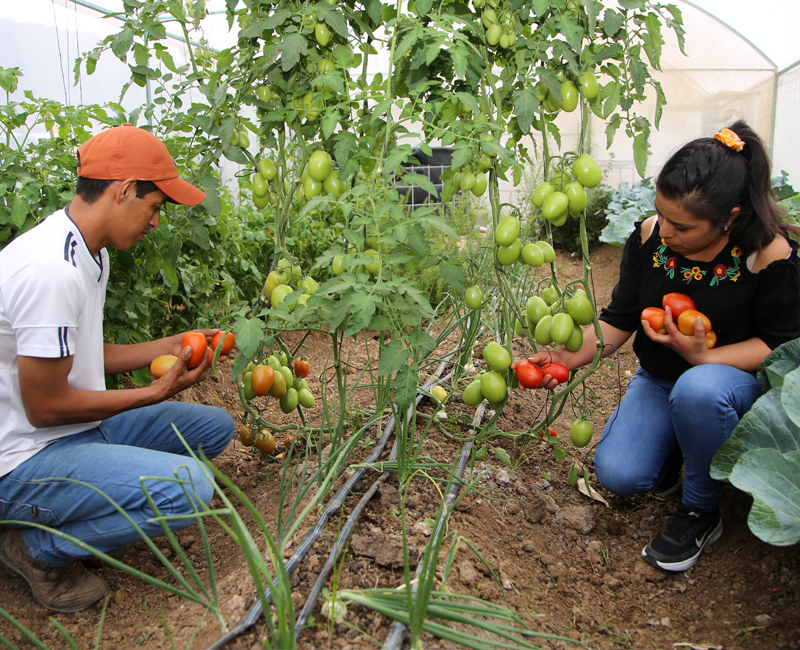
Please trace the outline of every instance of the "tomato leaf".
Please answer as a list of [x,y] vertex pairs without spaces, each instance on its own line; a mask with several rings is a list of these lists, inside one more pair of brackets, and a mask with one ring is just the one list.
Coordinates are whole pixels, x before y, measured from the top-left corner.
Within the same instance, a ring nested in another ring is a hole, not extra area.
[[11,209],[10,218],[11,223],[20,228],[24,225],[26,217],[30,210],[29,203],[25,198],[18,196],[14,196],[11,200],[10,205]]
[[288,72],[293,66],[299,62],[301,58],[307,56],[308,46],[308,41],[298,30],[285,35],[280,47],[282,53],[281,60],[281,67],[284,72]]
[[465,286],[465,275],[460,260],[454,256],[439,262],[439,272],[443,279],[449,282],[455,293],[459,294],[463,293]]
[[536,116],[536,112],[539,107],[539,102],[532,86],[528,85],[522,90],[514,93],[514,100],[516,108],[516,114],[520,129],[525,133],[529,131],[532,123]]
[[117,56],[122,62],[127,62],[127,53],[130,49],[133,43],[133,30],[129,25],[125,25],[122,30],[113,37],[110,44],[110,47],[115,56]]
[[433,0],[417,0],[416,4],[418,16],[422,17],[426,16],[430,11],[433,5]]
[[557,16],[556,23],[560,32],[565,38],[574,51],[580,51],[583,37],[583,30],[577,22],[575,18],[568,11]]
[[634,160],[637,171],[642,178],[645,178],[647,162],[650,153],[648,145],[646,134],[639,134],[634,139],[633,147],[634,153]]
[[339,116],[338,111],[334,108],[333,108],[326,111],[322,119],[322,132],[325,139],[328,139],[333,133],[339,122]]
[[414,172],[406,172],[402,178],[403,184],[409,186],[416,186],[420,187],[426,191],[431,195],[438,198],[438,191],[428,176]]
[[509,468],[513,467],[510,457],[507,451],[500,447],[493,447],[492,449],[497,458],[504,464]]
[[317,17],[326,23],[340,36],[345,39],[349,38],[349,34],[347,25],[340,11],[336,8],[331,6],[326,3],[317,3],[316,8]]
[[563,462],[567,458],[567,454],[561,449],[557,447],[553,447],[553,453],[554,459],[558,462]]
[[400,339],[393,339],[381,348],[379,353],[378,374],[382,376],[391,374],[396,372],[407,365],[410,354]]
[[409,367],[407,366],[400,369],[391,384],[393,389],[396,402],[401,411],[405,410],[415,398],[417,394],[417,389],[419,382],[419,376]]
[[603,30],[607,36],[612,37],[617,33],[624,23],[624,17],[612,9],[608,8],[604,13],[603,20]]

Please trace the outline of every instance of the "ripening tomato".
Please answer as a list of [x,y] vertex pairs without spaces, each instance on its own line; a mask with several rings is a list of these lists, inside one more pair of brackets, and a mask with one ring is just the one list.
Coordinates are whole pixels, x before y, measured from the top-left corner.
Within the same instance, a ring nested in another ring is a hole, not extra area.
[[670,308],[673,320],[676,320],[685,310],[696,310],[696,305],[692,298],[684,294],[674,292],[665,294],[662,298],[662,305],[665,309],[668,305]]
[[299,376],[304,378],[308,376],[310,367],[309,360],[302,358],[298,358],[294,360],[294,365],[295,375]]
[[665,320],[665,310],[657,307],[647,307],[642,311],[641,320],[648,322],[655,331],[663,334],[667,332],[664,324]]
[[686,336],[694,336],[696,318],[701,318],[704,329],[704,334],[712,330],[712,326],[710,321],[705,315],[698,311],[693,309],[687,309],[681,313],[677,320],[678,329]]
[[705,337],[706,345],[708,349],[712,349],[716,345],[717,339],[717,334],[713,330],[709,330],[711,331],[706,332]]
[[183,335],[181,342],[181,349],[188,347],[192,347],[192,353],[187,365],[190,368],[196,368],[202,361],[206,360],[206,354],[208,347],[206,336],[199,332],[192,331]]
[[257,449],[261,452],[268,455],[273,453],[276,444],[273,435],[268,430],[264,429],[254,440],[254,443]]
[[516,373],[519,384],[526,388],[533,389],[538,388],[541,384],[543,376],[541,369],[526,359],[519,362],[516,368]]
[[253,445],[255,436],[246,425],[242,425],[239,431],[239,438],[242,445],[248,447]]
[[273,382],[268,392],[270,396],[280,399],[284,397],[287,391],[287,386],[285,378],[281,372],[274,372],[273,378]]
[[173,366],[177,359],[174,355],[168,354],[164,355],[160,355],[153,360],[150,365],[150,372],[157,378],[161,377]]
[[255,366],[252,372],[251,381],[253,391],[257,397],[265,395],[268,393],[274,381],[274,369],[268,365],[262,365],[260,364]]
[[546,362],[539,365],[544,375],[550,375],[558,384],[566,383],[569,378],[569,371],[566,366],[560,363],[552,362]]
[[211,346],[212,351],[217,349],[222,341],[222,346],[220,351],[220,355],[227,355],[232,351],[235,345],[235,335],[231,332],[226,333],[219,331],[212,337]]

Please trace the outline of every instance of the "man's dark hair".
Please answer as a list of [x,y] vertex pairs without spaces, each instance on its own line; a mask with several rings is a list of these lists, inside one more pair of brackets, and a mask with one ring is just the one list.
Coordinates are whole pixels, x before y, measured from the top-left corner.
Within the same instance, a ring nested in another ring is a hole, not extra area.
[[[77,181],[76,190],[76,194],[82,198],[86,203],[91,204],[97,201],[114,180],[89,179],[79,176]],[[156,185],[151,181],[137,181],[136,192],[136,196],[141,199],[150,193],[158,189]]]

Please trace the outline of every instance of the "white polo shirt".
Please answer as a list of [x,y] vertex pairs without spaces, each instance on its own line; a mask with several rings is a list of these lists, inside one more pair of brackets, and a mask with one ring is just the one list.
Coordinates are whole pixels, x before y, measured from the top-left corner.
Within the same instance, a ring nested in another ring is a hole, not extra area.
[[53,440],[98,426],[98,421],[36,429],[27,419],[21,399],[18,374],[18,355],[47,358],[73,357],[73,365],[67,381],[75,389],[105,391],[102,318],[109,264],[107,251],[103,248],[97,256],[91,254],[79,229],[64,210],[59,210],[37,226],[13,241],[0,252],[0,477],[8,473]]

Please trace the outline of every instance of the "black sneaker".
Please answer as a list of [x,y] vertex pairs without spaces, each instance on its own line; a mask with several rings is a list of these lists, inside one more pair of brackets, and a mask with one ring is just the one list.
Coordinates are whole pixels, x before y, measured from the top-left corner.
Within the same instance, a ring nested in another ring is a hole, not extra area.
[[711,545],[720,538],[723,528],[719,512],[709,513],[696,512],[681,503],[679,510],[670,516],[667,524],[642,551],[642,556],[649,564],[667,571],[685,571],[694,565],[705,547]]
[[681,485],[681,473],[683,466],[683,458],[681,450],[679,449],[670,455],[665,464],[667,468],[666,474],[659,484],[652,490],[651,494],[656,497],[661,498],[665,498],[674,495],[679,492]]

